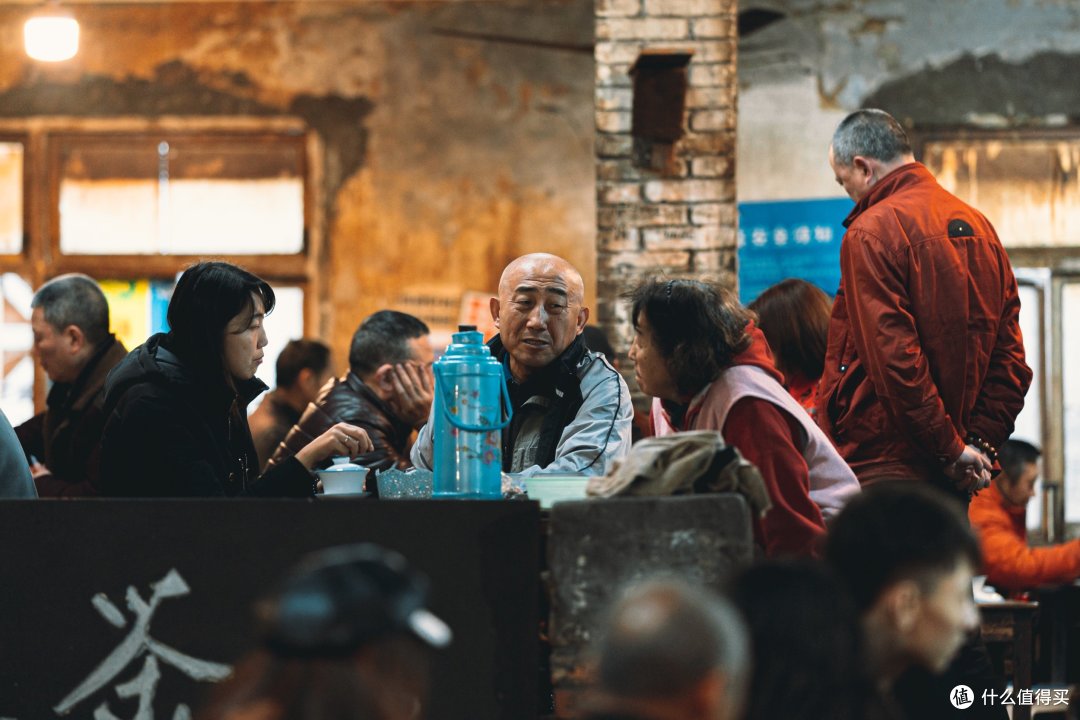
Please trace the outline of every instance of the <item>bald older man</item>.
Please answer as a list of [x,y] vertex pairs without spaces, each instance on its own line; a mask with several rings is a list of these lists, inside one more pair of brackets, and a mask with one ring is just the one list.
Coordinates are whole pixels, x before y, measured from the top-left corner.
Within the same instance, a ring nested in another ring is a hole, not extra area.
[[[513,421],[503,432],[503,472],[529,476],[541,474],[604,475],[613,461],[626,456],[631,444],[632,406],[629,391],[622,377],[601,354],[590,352],[580,336],[590,314],[584,303],[584,286],[579,272],[563,258],[538,252],[520,257],[509,264],[501,276],[498,296],[490,299],[490,310],[499,333],[488,343],[494,357],[502,362],[513,409]],[[433,445],[430,419],[421,431],[410,455],[416,467],[432,469]]]
[[740,717],[750,669],[750,651],[746,628],[736,609],[728,601],[704,589],[667,579],[648,582],[629,588],[612,609],[601,632],[596,655],[595,685],[583,701],[586,720],[730,720]]

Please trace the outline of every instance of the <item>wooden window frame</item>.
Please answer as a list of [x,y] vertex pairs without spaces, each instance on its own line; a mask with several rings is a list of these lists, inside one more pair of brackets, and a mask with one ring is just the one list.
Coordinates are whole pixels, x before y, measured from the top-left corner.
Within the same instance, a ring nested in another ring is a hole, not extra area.
[[[15,254],[0,254],[0,272],[13,272],[24,278],[35,289],[52,277],[69,272],[83,272],[97,279],[172,279],[187,266],[206,259],[224,260],[242,266],[271,283],[300,287],[304,293],[303,314],[305,335],[324,336],[328,327],[323,309],[326,294],[324,240],[325,210],[322,198],[323,147],[318,134],[298,117],[169,117],[152,119],[128,117],[96,118],[42,117],[0,120],[0,141],[23,143],[24,219],[22,252]],[[64,138],[144,138],[158,135],[173,136],[190,140],[239,137],[270,141],[285,139],[299,144],[304,188],[304,227],[301,251],[294,254],[226,254],[204,255],[182,254],[65,254],[60,251],[59,226],[60,147]],[[45,406],[46,379],[39,367],[35,367],[34,400],[37,412]]]
[[30,227],[31,219],[29,198],[30,176],[30,138],[26,133],[6,132],[0,129],[0,143],[19,143],[23,146],[22,189],[22,201],[23,205],[22,218],[22,243],[19,253],[0,253],[0,273],[17,271],[24,275],[30,241]]

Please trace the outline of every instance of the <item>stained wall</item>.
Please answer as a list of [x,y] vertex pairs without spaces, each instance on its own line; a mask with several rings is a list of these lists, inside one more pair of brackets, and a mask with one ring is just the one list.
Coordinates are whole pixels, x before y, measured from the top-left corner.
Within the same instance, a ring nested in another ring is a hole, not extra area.
[[321,142],[318,219],[325,231],[321,268],[326,278],[314,332],[330,339],[341,358],[358,320],[378,308],[400,305],[408,294],[426,293],[443,296],[494,289],[505,262],[522,253],[541,249],[564,255],[582,269],[591,303],[595,287],[595,239],[592,3],[580,0],[546,0],[526,3],[168,3],[143,5],[79,4],[73,8],[82,26],[82,50],[75,59],[56,68],[39,65],[23,56],[21,30],[31,6],[0,6],[0,118],[73,117],[297,117],[316,131]]

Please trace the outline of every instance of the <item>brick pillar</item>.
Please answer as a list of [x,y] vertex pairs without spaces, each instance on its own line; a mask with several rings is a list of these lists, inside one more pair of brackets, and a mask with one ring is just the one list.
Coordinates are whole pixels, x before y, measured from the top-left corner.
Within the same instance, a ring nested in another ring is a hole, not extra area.
[[[734,176],[736,112],[736,0],[596,0],[596,59],[597,253],[598,323],[606,329],[628,372],[625,356],[632,334],[628,305],[619,296],[642,279],[661,272],[668,277],[702,277],[736,287],[736,214]],[[683,137],[672,147],[672,160],[661,170],[635,166],[635,142],[630,133],[633,90],[629,69],[644,49],[692,50]]]

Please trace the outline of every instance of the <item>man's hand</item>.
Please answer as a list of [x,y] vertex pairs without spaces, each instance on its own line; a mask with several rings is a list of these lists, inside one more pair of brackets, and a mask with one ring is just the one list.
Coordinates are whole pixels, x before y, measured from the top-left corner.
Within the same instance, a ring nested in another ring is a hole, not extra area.
[[398,418],[416,428],[428,420],[434,394],[431,374],[414,363],[402,363],[391,367],[390,378],[394,388],[394,394],[387,403]]
[[954,483],[957,489],[972,495],[989,486],[991,479],[991,473],[993,465],[989,458],[978,449],[971,445],[967,445],[957,460],[945,467],[944,472]]

